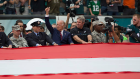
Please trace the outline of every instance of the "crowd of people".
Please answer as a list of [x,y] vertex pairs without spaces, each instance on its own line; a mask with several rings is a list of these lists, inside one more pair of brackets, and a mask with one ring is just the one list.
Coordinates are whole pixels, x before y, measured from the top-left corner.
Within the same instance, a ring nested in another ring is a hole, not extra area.
[[0,14],[8,14],[25,15],[42,15],[46,12],[43,10],[47,7],[49,7],[51,8],[50,13],[50,15],[67,15],[67,13],[71,12],[75,14],[76,15],[93,15],[91,16],[97,15],[101,16],[102,15],[132,15],[140,12],[140,0],[0,0]]
[[[0,25],[0,48],[16,48],[29,47],[38,46],[57,45],[62,45],[75,44],[79,44],[98,43],[136,43],[140,43],[140,36],[139,38],[140,30],[140,15],[138,14],[134,14],[132,20],[133,18],[133,24],[128,26],[125,33],[121,33],[121,28],[119,25],[115,24],[110,26],[112,27],[108,30],[104,30],[105,26],[106,25],[102,22],[98,20],[91,22],[91,26],[87,27],[84,26],[85,22],[85,18],[83,15],[79,15],[77,19],[77,22],[73,22],[69,30],[65,29],[67,28],[67,23],[66,23],[62,20],[58,20],[56,24],[50,24],[49,19],[50,7],[47,7],[45,10],[46,15],[45,16],[45,22],[46,26],[50,32],[51,34],[51,36],[47,35],[44,31],[44,27],[41,26],[41,21],[35,21],[31,23],[32,29],[33,30],[25,30],[26,27],[22,21],[23,20],[17,20],[14,26],[12,26],[12,32],[9,33],[7,37],[5,33],[4,32],[4,26]],[[69,14],[68,14],[69,16],[71,15]],[[92,21],[92,18],[91,19]]]

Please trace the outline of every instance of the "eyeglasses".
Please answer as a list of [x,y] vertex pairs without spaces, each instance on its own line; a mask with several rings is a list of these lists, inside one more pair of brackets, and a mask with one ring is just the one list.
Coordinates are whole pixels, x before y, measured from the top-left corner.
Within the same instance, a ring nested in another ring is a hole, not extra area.
[[19,26],[22,27],[24,26]]

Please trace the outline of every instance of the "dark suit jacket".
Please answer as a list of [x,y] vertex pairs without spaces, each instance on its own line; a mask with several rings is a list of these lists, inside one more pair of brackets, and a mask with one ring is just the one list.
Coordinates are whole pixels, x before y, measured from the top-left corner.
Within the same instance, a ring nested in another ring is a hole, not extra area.
[[61,41],[60,32],[55,28],[54,30],[49,21],[49,17],[45,17],[45,19],[46,25],[52,36],[52,38],[55,42],[56,43],[59,45],[68,44],[73,43],[71,36],[72,35],[68,32],[64,30],[63,32],[63,36]]
[[4,32],[0,32],[0,48],[3,46],[9,47],[7,46],[12,45],[12,43],[9,38],[8,38]]
[[47,42],[51,44],[54,42],[45,32],[39,32],[39,39],[34,32],[31,33],[26,35],[26,39],[28,43],[29,46],[36,46],[36,44],[41,44],[42,46],[47,44],[45,43]]

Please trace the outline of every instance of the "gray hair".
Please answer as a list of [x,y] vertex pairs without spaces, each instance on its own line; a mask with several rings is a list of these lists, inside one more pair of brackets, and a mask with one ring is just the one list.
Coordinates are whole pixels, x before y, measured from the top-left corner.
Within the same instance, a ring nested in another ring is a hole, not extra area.
[[80,15],[80,17],[79,15],[77,19],[82,20],[80,21],[85,22],[85,17],[82,15]]

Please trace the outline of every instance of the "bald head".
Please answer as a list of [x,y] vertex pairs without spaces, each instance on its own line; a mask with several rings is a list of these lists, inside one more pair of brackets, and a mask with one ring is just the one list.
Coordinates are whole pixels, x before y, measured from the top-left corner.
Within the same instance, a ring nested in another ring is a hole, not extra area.
[[56,27],[58,31],[62,31],[63,30],[65,26],[65,22],[62,20],[58,20],[57,23],[57,27]]

